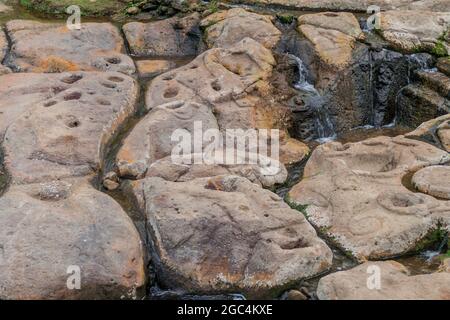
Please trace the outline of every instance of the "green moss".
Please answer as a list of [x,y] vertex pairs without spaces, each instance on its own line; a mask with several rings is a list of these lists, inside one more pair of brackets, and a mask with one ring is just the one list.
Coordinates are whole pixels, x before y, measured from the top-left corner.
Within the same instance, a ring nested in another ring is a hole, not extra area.
[[448,231],[440,226],[439,226],[429,231],[429,232],[423,239],[418,242],[414,248],[415,253],[416,252],[420,252],[424,250],[429,248],[438,243],[442,243],[442,242],[447,236]]
[[284,15],[281,14],[277,15],[277,18],[281,23],[286,24],[290,24],[294,21],[295,17],[291,15]]
[[119,1],[113,0],[98,0],[94,2],[90,0],[44,0],[40,1],[36,0],[20,0],[20,4],[25,7],[31,10],[38,11],[44,13],[51,14],[55,14],[59,15],[66,14],[66,8],[72,5],[76,5],[80,7],[82,15],[87,16],[95,16],[108,15],[118,11],[123,5]]
[[308,218],[307,210],[308,204],[298,204],[294,202],[294,201],[290,199],[289,195],[286,195],[285,200],[285,201],[291,208],[300,212],[307,218]]
[[217,0],[211,0],[208,5],[208,10],[212,13],[214,13],[218,11],[219,9],[219,1]]
[[435,46],[432,51],[433,54],[440,57],[447,56],[448,54],[448,53],[445,46],[443,41],[442,40],[438,40],[437,44]]

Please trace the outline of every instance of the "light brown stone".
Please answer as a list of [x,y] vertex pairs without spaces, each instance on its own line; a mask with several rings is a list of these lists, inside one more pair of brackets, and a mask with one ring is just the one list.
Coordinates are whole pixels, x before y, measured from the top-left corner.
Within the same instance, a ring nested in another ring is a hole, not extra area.
[[161,74],[169,70],[173,67],[173,65],[170,61],[166,60],[139,60],[137,61],[136,62],[136,66],[140,77],[153,77]]
[[276,195],[241,177],[233,176],[220,176],[212,178],[195,179],[187,182],[169,182],[159,178],[147,178],[130,184],[137,201],[147,217],[147,232],[154,240],[157,257],[155,261],[161,283],[170,288],[181,288],[189,292],[202,293],[225,292],[242,292],[250,298],[274,296],[284,286],[298,280],[315,275],[328,269],[331,265],[332,253],[301,214],[291,209]]
[[[319,299],[324,300],[450,300],[450,272],[438,272],[430,274],[416,275],[412,276],[402,264],[394,261],[386,261],[384,262],[368,262],[349,270],[335,273],[326,276],[320,279],[317,290],[317,295]],[[380,288],[372,287],[371,278],[376,277],[375,272],[380,272]]]
[[450,200],[450,166],[431,166],[420,170],[413,175],[412,181],[416,188],[420,191],[424,193],[429,194],[435,197]]
[[399,136],[394,138],[384,137],[373,138],[359,142],[343,144],[335,142],[325,144],[316,148],[305,166],[303,180],[291,189],[289,196],[290,201],[297,205],[307,205],[306,209],[307,219],[345,251],[351,253],[359,260],[388,258],[414,250],[417,244],[438,225],[439,220],[450,221],[450,202],[441,201],[428,195],[412,192],[405,187],[402,180],[408,174],[427,166],[443,164],[450,161],[450,154],[428,144]]
[[132,75],[135,71],[135,67],[131,58],[124,54],[124,45],[123,40],[117,28],[109,23],[92,23],[82,22],[80,30],[69,30],[65,24],[51,23],[43,23],[26,20],[12,20],[5,25],[12,42],[11,55],[11,63],[22,72],[45,72],[88,71],[115,71]]
[[[70,179],[20,186],[12,186],[0,199],[0,223],[2,227],[0,231],[0,299],[134,299],[142,297],[145,283],[144,262],[142,244],[137,231],[129,217],[113,199],[95,189],[84,179]],[[73,283],[70,277],[78,271],[73,267],[79,267],[81,284],[80,289],[71,290],[66,286]]]
[[226,48],[231,46],[245,38],[251,38],[269,49],[273,48],[281,38],[281,33],[272,23],[272,17],[258,14],[247,11],[241,8],[235,8],[225,11],[220,11],[209,16],[202,20],[200,25],[205,29],[205,39],[209,48],[216,47]]
[[99,169],[104,155],[106,143],[112,139],[120,125],[135,112],[138,90],[138,84],[131,78],[120,73],[76,72],[78,73],[46,74],[17,73],[0,76],[0,135],[4,137],[3,145],[5,160],[5,166],[11,177],[13,183],[28,183],[60,178],[85,175]]

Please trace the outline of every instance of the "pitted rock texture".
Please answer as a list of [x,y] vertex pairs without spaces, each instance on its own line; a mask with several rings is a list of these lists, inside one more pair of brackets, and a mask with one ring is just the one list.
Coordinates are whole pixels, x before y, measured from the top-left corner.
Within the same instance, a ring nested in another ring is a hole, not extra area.
[[292,189],[289,194],[290,201],[298,205],[307,205],[306,212],[309,220],[340,247],[360,260],[388,258],[414,250],[420,240],[424,239],[437,225],[441,217],[447,220],[450,215],[450,202],[438,200],[431,196],[410,191],[403,184],[402,180],[408,174],[427,166],[443,164],[450,161],[450,154],[428,144],[399,136],[394,138],[378,137],[355,143],[342,144],[335,142],[324,144],[315,149],[305,168],[303,180]]
[[417,11],[409,10],[394,10],[380,13],[380,30],[384,39],[388,41],[393,48],[403,51],[411,53],[423,50],[433,52],[438,44],[449,54],[450,48],[448,41],[442,40],[450,28],[450,12],[434,12],[418,10]]
[[428,121],[421,124],[418,128],[413,131],[406,134],[405,136],[410,138],[423,139],[434,144],[450,153],[450,114],[447,114]]
[[209,48],[216,47],[226,48],[231,46],[245,38],[251,38],[258,42],[268,49],[273,49],[281,37],[281,33],[272,23],[273,17],[253,13],[240,8],[235,8],[227,11],[221,11],[210,15],[201,21],[200,27],[205,28],[205,39]]
[[199,150],[196,152],[202,152],[204,146],[208,144],[203,141],[203,135],[206,130],[210,129],[214,129],[218,130],[217,122],[210,108],[204,105],[192,102],[176,101],[155,107],[140,121],[125,140],[116,157],[121,177],[128,177],[139,178],[145,175],[147,168],[155,161],[171,155],[172,151],[180,142],[180,135],[189,134],[191,139],[187,142],[190,150],[183,150],[189,153],[194,152],[195,142],[200,139]]
[[271,52],[253,39],[246,38],[226,49],[220,48],[213,48],[200,55],[190,63],[184,66],[166,73],[154,79],[150,84],[146,93],[146,107],[150,109],[165,103],[179,100],[197,102],[211,107],[221,130],[227,129],[276,128],[282,129],[286,128],[285,119],[289,113],[286,107],[274,102],[272,89],[268,81],[272,73],[275,60]]
[[294,281],[317,274],[326,270],[331,266],[332,252],[321,239],[317,237],[315,231],[302,215],[291,209],[276,195],[241,177],[233,176],[219,176],[211,178],[196,179],[186,182],[171,182],[158,178],[150,178],[130,183],[137,201],[147,217],[147,232],[153,240],[156,256],[155,261],[162,283],[170,288],[179,287],[189,292],[242,292],[251,297],[266,297],[275,295],[277,290]]
[[450,166],[431,166],[420,170],[414,174],[412,178],[412,182],[418,190],[424,193],[429,194],[435,197],[450,200]]
[[201,33],[199,28],[200,16],[197,12],[193,14],[182,18],[175,17],[159,21],[146,23],[136,22],[131,22],[124,25],[123,30],[133,55],[138,56],[191,56],[199,54],[201,45]]
[[135,67],[131,58],[124,54],[124,43],[118,29],[110,23],[90,23],[82,22],[80,30],[69,30],[65,24],[46,23],[24,20],[14,20],[6,23],[6,29],[12,41],[11,54],[8,64],[22,72],[50,72],[48,73],[71,71],[115,71],[130,75],[135,72]]
[[[110,197],[96,190],[84,179],[70,179],[20,186],[12,186],[0,199],[0,223],[2,227],[0,231],[0,299],[129,299],[141,297],[145,282],[143,251],[141,241],[133,223],[119,205]],[[81,281],[80,290],[70,290],[67,285],[76,285],[76,280],[71,280],[70,276],[79,274]]]
[[355,16],[350,13],[341,13],[328,12],[324,13],[309,14],[298,17],[298,31],[312,43],[314,52],[322,63],[333,67],[340,70],[346,67],[350,64],[356,40],[363,37],[363,33]]
[[[322,300],[450,300],[450,275],[449,271],[437,272],[431,274],[411,275],[403,265],[394,261],[386,261],[384,262],[368,262],[360,265],[352,269],[331,274],[321,278],[318,285],[317,294],[318,298]],[[371,283],[369,277],[376,271],[380,271],[380,288],[375,287],[377,283]]]
[[114,135],[121,124],[135,112],[138,90],[138,85],[133,79],[120,73],[75,72],[77,73],[45,74],[16,73],[0,76],[0,135],[4,136],[3,146],[5,159],[5,166],[11,177],[13,183],[28,183],[88,174],[99,168],[104,154],[104,146]]

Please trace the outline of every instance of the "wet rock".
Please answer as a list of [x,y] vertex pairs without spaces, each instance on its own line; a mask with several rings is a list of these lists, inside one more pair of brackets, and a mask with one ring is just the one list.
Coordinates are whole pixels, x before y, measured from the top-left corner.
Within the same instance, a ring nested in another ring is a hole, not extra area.
[[422,192],[439,198],[450,200],[450,166],[431,166],[420,170],[416,172],[412,178],[412,182],[417,189]]
[[450,112],[450,100],[443,97],[433,89],[425,85],[416,83],[407,86],[399,92],[397,110],[397,123],[410,127],[417,127],[422,123],[435,118],[446,114]]
[[295,290],[289,290],[286,294],[286,300],[307,300],[307,298],[301,291]]
[[[214,129],[218,130],[217,122],[210,108],[201,104],[178,101],[174,102],[165,104],[153,108],[148,115],[141,120],[123,142],[123,146],[119,151],[116,157],[119,169],[121,175],[128,176],[136,171],[134,178],[143,176],[148,167],[155,161],[171,155],[176,146],[180,145],[180,134],[189,134],[190,140],[186,143],[190,150],[178,150],[190,153],[196,148],[194,139],[200,139],[199,145],[201,149],[209,143],[203,141],[203,134],[209,129]],[[144,164],[137,167],[136,164]],[[204,150],[199,150],[196,152],[201,152]]]
[[437,64],[437,68],[443,73],[450,77],[450,58],[448,57],[441,57],[443,58],[439,58]]
[[428,121],[423,123],[415,130],[404,135],[411,138],[423,139],[430,142],[435,144],[450,153],[450,114],[446,114],[439,117]]
[[134,22],[128,23],[123,26],[123,30],[130,47],[132,54],[138,56],[192,56],[198,54],[201,41],[201,35],[199,27],[200,17],[198,13],[195,13],[183,18],[175,17],[159,21],[146,23]]
[[131,78],[120,73],[76,72],[78,73],[42,74],[17,73],[0,76],[0,111],[2,112],[0,120],[0,135],[5,135],[3,144],[5,159],[5,166],[12,178],[13,183],[28,183],[73,176],[85,175],[99,168],[104,155],[104,146],[114,135],[121,124],[135,112],[138,89],[137,83]]
[[[368,262],[349,270],[335,273],[326,276],[320,279],[318,286],[317,293],[318,298],[322,300],[426,300],[446,300],[450,299],[450,273],[446,272],[438,272],[430,274],[416,275],[410,275],[406,268],[400,263],[393,261],[387,261],[383,262]],[[375,271],[380,271],[380,285],[379,289],[369,286],[377,284],[369,282],[373,276]]]
[[200,26],[205,28],[205,39],[209,48],[216,47],[226,48],[231,46],[245,38],[251,38],[261,44],[268,49],[272,49],[280,39],[281,33],[272,23],[273,18],[269,16],[259,15],[240,8],[235,8],[225,11],[221,11],[213,14],[202,20]]
[[81,23],[81,30],[69,30],[65,24],[46,23],[24,20],[12,20],[5,25],[12,42],[11,57],[8,62],[15,68],[23,72],[43,72],[88,71],[115,71],[133,75],[135,67],[131,58],[124,54],[124,44],[119,32],[116,27],[109,23]]
[[174,64],[170,62],[172,61],[164,60],[139,60],[137,61],[136,62],[136,66],[140,77],[154,77],[163,73],[173,68]]
[[323,63],[341,70],[349,65],[351,61],[353,51],[355,47],[355,41],[362,36],[362,31],[356,18],[352,13],[338,13],[326,12],[328,13],[309,14],[298,17],[298,31],[302,34],[312,43],[314,52],[321,61]]
[[120,186],[119,179],[116,173],[117,172],[111,171],[104,176],[103,181],[103,185],[106,189],[110,191],[115,190]]
[[384,137],[371,138],[360,142],[343,144],[334,142],[321,145],[314,150],[304,170],[303,180],[290,191],[289,198],[294,205],[307,206],[305,210],[309,221],[313,224],[341,248],[359,260],[387,258],[409,252],[437,226],[438,218],[450,216],[450,206],[448,202],[438,200],[428,195],[412,192],[405,187],[402,180],[410,173],[427,166],[443,164],[450,161],[450,154],[425,143],[399,136],[394,138]]
[[[72,180],[54,181],[23,186],[12,186],[0,199],[0,222],[2,226],[0,233],[0,299],[134,299],[142,296],[145,280],[142,244],[134,225],[127,215],[113,199],[95,189],[84,180]],[[80,289],[70,289],[67,285],[77,285],[74,277],[80,271]]]
[[197,179],[186,182],[169,182],[159,178],[149,178],[131,183],[138,203],[147,216],[147,232],[154,240],[157,269],[160,281],[168,288],[180,288],[188,292],[203,293],[232,292],[243,292],[248,298],[274,296],[284,286],[294,281],[323,272],[331,265],[332,253],[301,214],[291,209],[276,195],[252,183],[247,179],[235,176],[220,176],[212,178]]
[[380,13],[380,31],[384,39],[388,41],[393,48],[399,50],[411,53],[419,51],[425,51],[434,52],[444,50],[448,53],[450,48],[448,42],[441,40],[443,36],[448,30],[450,26],[450,13],[446,12],[430,12],[419,10],[415,11],[407,10],[409,11],[394,10]]

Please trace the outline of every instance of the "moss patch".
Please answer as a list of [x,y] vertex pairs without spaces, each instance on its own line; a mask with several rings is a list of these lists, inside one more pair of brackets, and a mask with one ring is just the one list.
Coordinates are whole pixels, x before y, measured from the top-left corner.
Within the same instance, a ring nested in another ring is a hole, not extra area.
[[283,15],[279,14],[281,15],[277,15],[277,18],[281,23],[286,24],[290,24],[294,21],[295,17],[291,15]]
[[127,5],[126,3],[122,4],[116,0],[96,0],[94,3],[90,0],[20,0],[20,4],[25,7],[31,10],[38,11],[43,13],[61,15],[66,14],[66,10],[68,6],[75,5],[79,6],[81,10],[81,14],[84,16],[103,16],[112,14],[118,11],[122,7]]
[[444,47],[444,43],[442,40],[438,40],[438,41],[435,47],[433,48],[432,53],[437,56],[441,57],[449,55],[448,54],[448,53],[445,46]]
[[308,204],[299,204],[295,203],[288,195],[285,197],[285,201],[291,208],[300,212],[307,218],[308,218],[307,210]]

